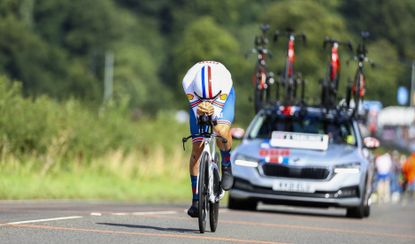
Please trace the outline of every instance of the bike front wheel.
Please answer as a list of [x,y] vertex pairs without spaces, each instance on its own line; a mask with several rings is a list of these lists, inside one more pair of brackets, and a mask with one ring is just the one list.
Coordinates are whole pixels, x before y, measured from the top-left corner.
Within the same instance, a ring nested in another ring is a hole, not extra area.
[[[219,198],[218,201],[213,203],[211,202],[209,202],[209,212],[210,228],[212,232],[215,232],[217,227],[218,222],[219,210]],[[220,179],[219,172],[217,168],[216,167],[213,171],[213,185],[215,194],[219,197],[219,196],[221,192]]]
[[198,214],[198,220],[200,233],[204,233],[206,228],[206,222],[208,211],[209,204],[208,197],[208,163],[209,157],[208,153],[204,152],[201,156],[201,158],[199,166],[198,189],[199,198],[198,209],[199,213]]

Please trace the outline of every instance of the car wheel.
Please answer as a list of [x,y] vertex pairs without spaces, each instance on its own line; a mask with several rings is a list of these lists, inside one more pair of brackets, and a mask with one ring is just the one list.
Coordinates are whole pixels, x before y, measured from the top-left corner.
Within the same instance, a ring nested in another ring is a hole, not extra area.
[[369,217],[370,215],[370,206],[368,205],[367,204],[364,208],[364,217]]
[[233,198],[234,197],[229,196],[228,203],[228,207],[229,209],[238,210],[246,210],[255,211],[257,207],[257,201],[248,199],[245,200]]
[[364,206],[364,217],[369,217],[370,215],[370,205],[369,200],[370,202],[370,198],[369,196]]
[[364,217],[364,207],[365,206],[361,205],[358,207],[347,208],[346,216],[352,218],[356,218],[360,219]]
[[346,216],[352,218],[356,218],[361,219],[370,215],[370,207],[368,201],[369,200],[365,200],[367,186],[365,186],[364,189],[361,201],[358,207],[347,208]]

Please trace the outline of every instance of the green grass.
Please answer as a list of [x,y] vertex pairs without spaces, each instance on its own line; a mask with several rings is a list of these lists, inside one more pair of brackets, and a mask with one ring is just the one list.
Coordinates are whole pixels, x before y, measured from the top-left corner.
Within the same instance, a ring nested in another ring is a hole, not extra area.
[[1,179],[0,182],[0,199],[94,199],[115,200],[147,202],[183,202],[191,198],[189,182],[187,179],[170,179],[166,178],[154,179],[127,179],[112,175],[97,174],[91,170],[85,170],[84,172],[75,174],[62,172],[52,176],[41,177],[35,174],[0,174]]
[[[187,167],[187,161],[183,154],[176,156],[176,162],[154,161],[150,162],[131,155],[119,161],[116,152],[102,159],[98,159],[87,165],[68,164],[71,166],[55,165],[46,172],[35,162],[27,161],[23,164],[12,158],[1,164],[0,179],[0,199],[93,199],[116,200],[144,202],[181,202],[188,201],[191,196],[191,191]],[[156,159],[155,154],[149,158]]]

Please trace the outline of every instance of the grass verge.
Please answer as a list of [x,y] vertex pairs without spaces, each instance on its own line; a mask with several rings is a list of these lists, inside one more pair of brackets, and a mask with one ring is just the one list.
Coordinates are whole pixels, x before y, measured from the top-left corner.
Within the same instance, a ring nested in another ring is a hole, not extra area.
[[143,202],[187,202],[191,195],[187,164],[188,156],[179,148],[167,156],[161,148],[156,148],[152,154],[146,155],[142,153],[131,153],[125,156],[119,150],[109,153],[101,158],[94,159],[87,165],[78,162],[60,163],[53,166],[45,172],[37,160],[27,159],[23,165],[20,160],[10,156],[0,162],[0,199],[92,199],[117,200]]

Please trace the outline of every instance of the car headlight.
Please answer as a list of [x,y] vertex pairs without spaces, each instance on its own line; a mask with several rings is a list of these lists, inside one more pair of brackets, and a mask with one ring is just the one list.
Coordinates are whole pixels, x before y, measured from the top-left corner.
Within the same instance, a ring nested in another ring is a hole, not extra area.
[[360,163],[358,162],[354,162],[356,163],[350,163],[346,164],[336,165],[334,168],[334,172],[337,173],[348,173],[355,174],[360,172]]
[[237,155],[234,163],[236,164],[234,165],[249,167],[258,167],[258,160],[242,155]]

